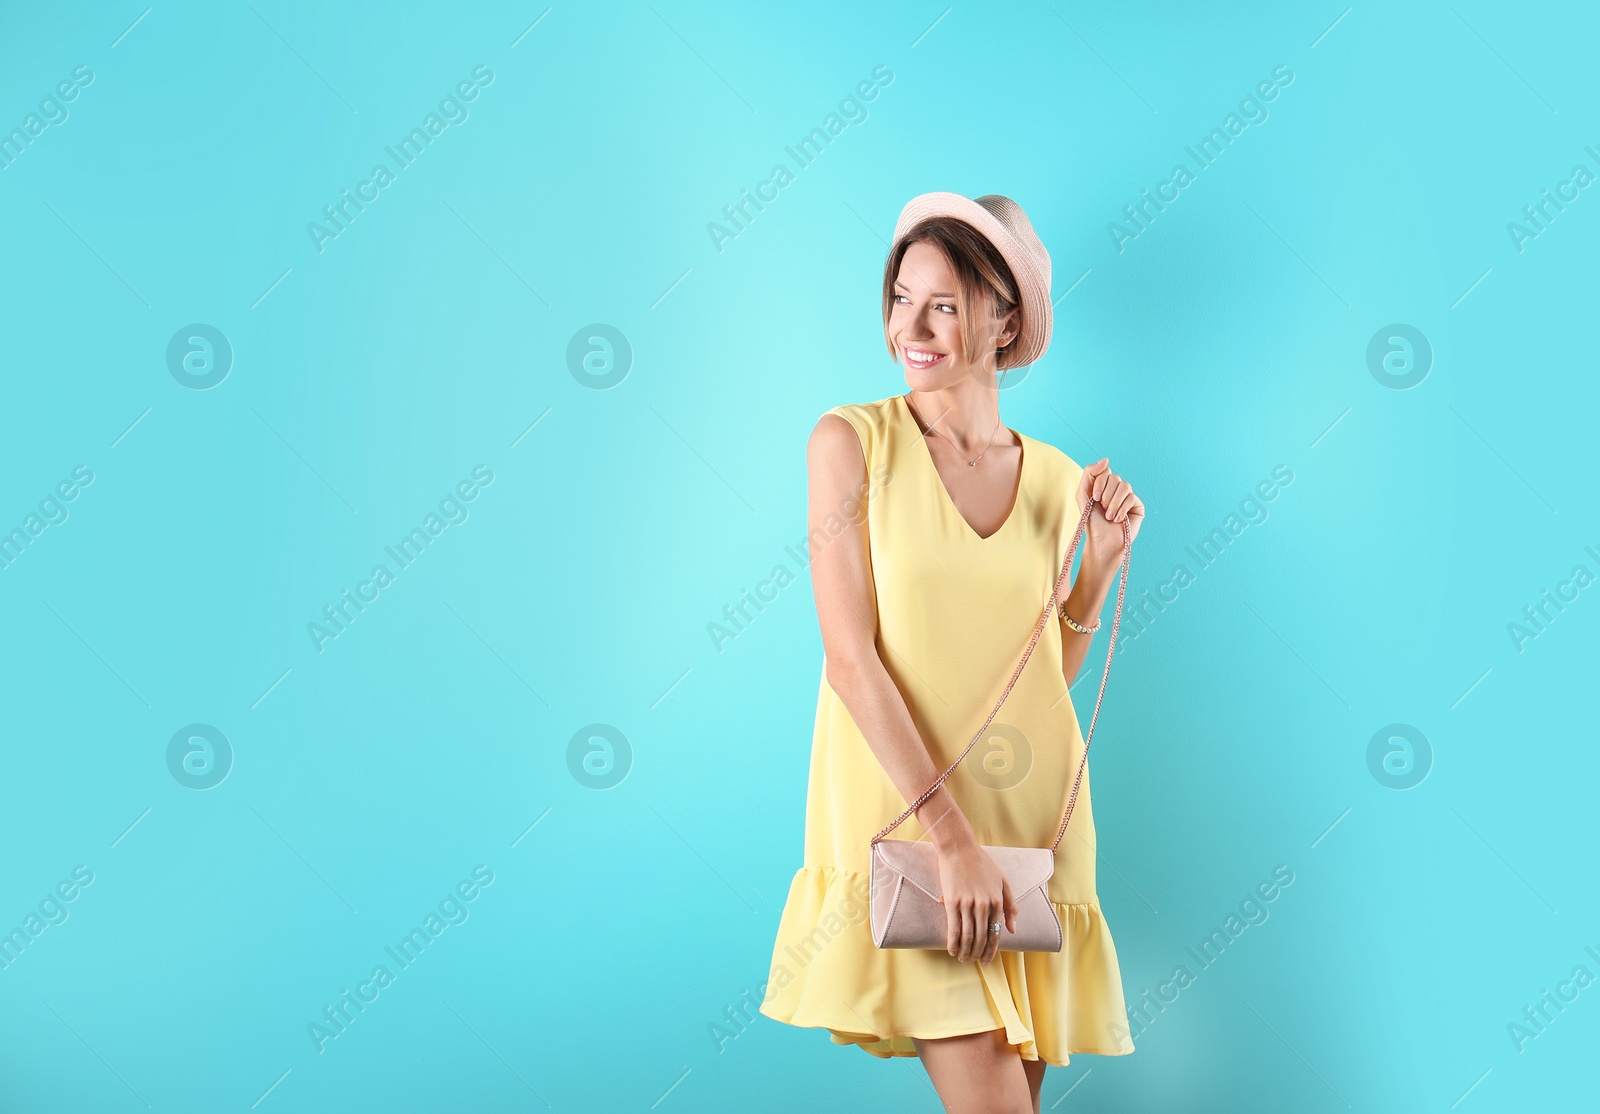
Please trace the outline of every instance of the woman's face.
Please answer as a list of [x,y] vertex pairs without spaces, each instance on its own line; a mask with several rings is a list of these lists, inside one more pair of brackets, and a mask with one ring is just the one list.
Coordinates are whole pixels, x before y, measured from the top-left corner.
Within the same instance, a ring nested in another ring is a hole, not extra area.
[[[942,251],[928,242],[915,242],[905,251],[894,286],[894,295],[888,328],[889,337],[904,368],[908,385],[914,390],[938,390],[949,386],[973,369],[965,362],[958,313],[988,314],[988,306],[961,306],[957,276]],[[1004,346],[1013,334],[1003,331],[993,346]]]

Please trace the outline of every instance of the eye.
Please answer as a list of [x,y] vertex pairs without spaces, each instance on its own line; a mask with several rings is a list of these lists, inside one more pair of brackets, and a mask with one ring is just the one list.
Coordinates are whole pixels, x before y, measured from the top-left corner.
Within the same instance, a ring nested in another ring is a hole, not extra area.
[[[952,303],[946,302],[940,302],[935,305],[936,309],[948,310],[952,314],[957,314],[957,309]],[[892,299],[893,304],[910,304],[910,300],[908,296],[901,294],[895,293]]]

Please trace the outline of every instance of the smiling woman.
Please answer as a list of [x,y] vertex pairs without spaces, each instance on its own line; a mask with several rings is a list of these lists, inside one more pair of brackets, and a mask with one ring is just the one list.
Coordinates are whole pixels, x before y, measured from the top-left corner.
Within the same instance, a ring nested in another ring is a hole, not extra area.
[[[984,371],[986,353],[993,353],[993,366],[1001,371],[1032,363],[1042,355],[1052,333],[1053,313],[1048,297],[1049,261],[1040,244],[1044,288],[1020,288],[1011,266],[990,239],[966,221],[935,214],[922,218],[898,240],[885,270],[882,295],[886,345],[896,361],[910,361],[901,344],[902,331],[894,326],[896,307],[910,304],[911,283],[921,283],[935,313],[956,322],[961,342],[961,354],[976,376]],[[954,282],[927,286],[930,273],[943,266],[953,272]],[[938,351],[930,336],[928,345],[918,345],[919,355]],[[912,364],[920,369],[937,365],[938,359]],[[1018,314],[1030,326],[1022,331],[1014,319]],[[1013,325],[1001,344],[1002,325]],[[1039,268],[1038,257],[1028,261]]]
[[[1107,595],[1143,515],[1143,505],[1105,460],[1082,468],[1058,448],[1006,426],[999,412],[999,377],[1042,357],[1051,336],[1050,258],[1019,206],[1007,197],[932,193],[915,198],[901,213],[882,279],[884,338],[910,389],[875,401],[834,406],[819,419],[808,444],[808,522],[817,523],[872,470],[898,477],[890,490],[868,494],[865,514],[812,560],[812,577],[825,656],[813,733],[803,862],[792,878],[779,925],[762,1013],[791,1025],[820,1028],[876,1057],[920,1057],[947,1111],[1037,1111],[1045,1064],[1066,1065],[1072,1053],[1132,1053],[1115,949],[1095,888],[1096,839],[1085,761],[1088,747],[1069,694]],[[874,930],[920,900],[874,886],[887,832],[904,822],[899,843],[931,843],[936,870],[922,870],[919,927],[893,940]],[[1027,851],[1051,864],[1045,882],[1017,885],[1001,866]],[[834,914],[865,887],[871,918],[853,924]],[[1058,597],[1082,525],[1083,560],[1068,596]],[[980,719],[1003,686],[1010,697],[1004,724]],[[965,767],[956,764],[979,741],[990,747]],[[1015,754],[1026,765],[999,770]],[[1025,642],[1032,660],[1017,665]]]

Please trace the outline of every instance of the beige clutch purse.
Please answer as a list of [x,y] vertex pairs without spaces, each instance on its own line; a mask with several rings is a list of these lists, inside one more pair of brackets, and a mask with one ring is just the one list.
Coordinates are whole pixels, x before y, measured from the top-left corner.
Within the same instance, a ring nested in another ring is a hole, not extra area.
[[[930,787],[897,818],[877,833],[871,841],[869,886],[870,926],[876,947],[947,949],[947,915],[940,899],[937,850],[927,840],[901,840],[885,838],[940,786],[987,730],[1014,685],[1051,616],[1096,502],[1090,499],[1083,510],[1062,569],[1019,662],[995,706],[971,742]],[[1124,542],[1116,604],[1101,685],[1084,743],[1084,752],[1062,821],[1050,848],[981,845],[1004,874],[1017,905],[1015,932],[1000,924],[1000,950],[1060,952],[1064,933],[1048,897],[1047,886],[1054,870],[1056,850],[1070,820],[1086,763],[1088,748],[1104,695],[1124,601],[1131,546],[1129,527],[1123,522]]]

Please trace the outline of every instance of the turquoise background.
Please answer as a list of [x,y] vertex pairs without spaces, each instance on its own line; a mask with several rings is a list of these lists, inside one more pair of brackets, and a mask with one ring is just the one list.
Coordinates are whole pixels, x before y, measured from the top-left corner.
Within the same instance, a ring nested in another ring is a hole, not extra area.
[[[1129,593],[1142,599],[1187,564],[1193,579],[1118,657],[1094,751],[1101,894],[1130,1003],[1157,986],[1281,864],[1295,881],[1116,1058],[1083,1056],[1045,1076],[1044,1109],[1111,1111],[1521,1111],[1593,1104],[1600,986],[1590,985],[1519,1049],[1507,1027],[1581,965],[1600,977],[1593,701],[1600,588],[1585,586],[1520,646],[1507,628],[1581,567],[1600,575],[1600,509],[1593,469],[1597,190],[1586,189],[1519,251],[1506,226],[1581,165],[1600,174],[1593,9],[1583,5],[1090,5],[316,5],[5,5],[0,31],[0,130],[18,128],[81,65],[93,76],[0,174],[6,228],[0,531],[56,517],[0,570],[6,722],[0,749],[0,931],[39,927],[0,973],[0,1110],[938,1110],[922,1067],[831,1045],[823,1032],[725,1016],[765,980],[782,898],[798,865],[821,646],[804,573],[719,651],[707,628],[804,536],[804,439],[824,409],[904,389],[881,341],[880,271],[899,207],[921,191],[1004,192],[1024,205],[1054,258],[1055,342],[1001,400],[1006,422],[1087,462],[1106,454],[1148,501]],[[1294,74],[1267,111],[1120,252],[1108,227],[1280,65]],[[719,252],[706,228],[879,66],[892,76],[858,119]],[[307,228],[480,65],[491,74],[452,125],[319,252]],[[1280,465],[1295,478],[1203,571],[1187,553]],[[1400,323],[1427,337],[1426,376],[1401,391],[1368,366]],[[394,578],[320,650],[306,628],[383,562]],[[320,1050],[308,1027],[385,962],[396,978]],[[444,904],[437,938],[404,970],[385,952]],[[384,551],[434,512],[441,532],[405,569]],[[1429,743],[1380,763],[1395,723]],[[182,765],[197,723],[227,740]],[[226,337],[230,360],[189,341],[199,323]],[[60,505],[47,499],[81,465],[94,477]],[[49,899],[78,866],[93,879],[57,907]],[[494,478],[448,502],[479,465]]]

